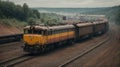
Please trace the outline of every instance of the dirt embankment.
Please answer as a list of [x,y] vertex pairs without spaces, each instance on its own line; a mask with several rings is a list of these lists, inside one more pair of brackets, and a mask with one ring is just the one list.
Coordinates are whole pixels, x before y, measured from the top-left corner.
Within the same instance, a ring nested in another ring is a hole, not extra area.
[[7,25],[0,23],[0,36],[5,36],[10,35],[19,34],[23,33],[21,30],[15,27]]

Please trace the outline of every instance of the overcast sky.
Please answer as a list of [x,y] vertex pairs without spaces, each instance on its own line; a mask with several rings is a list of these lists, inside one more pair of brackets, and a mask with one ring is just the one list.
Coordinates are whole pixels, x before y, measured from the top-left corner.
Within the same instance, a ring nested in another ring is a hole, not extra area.
[[17,4],[23,5],[23,3],[27,3],[29,6],[30,7],[74,7],[72,8],[76,7],[74,8],[81,7],[109,7],[117,5],[120,5],[120,0],[8,0],[11,1]]

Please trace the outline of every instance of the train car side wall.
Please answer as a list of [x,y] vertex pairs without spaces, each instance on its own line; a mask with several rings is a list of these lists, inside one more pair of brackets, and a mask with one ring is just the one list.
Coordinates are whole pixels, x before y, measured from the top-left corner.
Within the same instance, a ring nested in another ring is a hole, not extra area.
[[79,27],[79,37],[88,35],[92,35],[93,33],[93,25],[91,25],[89,26]]
[[104,23],[100,24],[97,24],[94,26],[95,28],[94,27],[95,31],[94,29],[95,34],[103,33],[106,28],[106,24]]

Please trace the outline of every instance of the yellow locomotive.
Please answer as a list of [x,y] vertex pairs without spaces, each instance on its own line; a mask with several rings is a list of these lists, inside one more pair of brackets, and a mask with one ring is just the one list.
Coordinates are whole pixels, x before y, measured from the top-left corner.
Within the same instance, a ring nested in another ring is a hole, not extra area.
[[73,43],[78,40],[82,38],[80,37],[88,36],[92,36],[96,34],[98,34],[105,33],[108,29],[108,22],[106,21],[99,21],[101,22],[97,22],[91,23],[93,22],[81,23],[72,24],[60,25],[53,26],[37,25],[33,25],[27,26],[24,28],[24,32],[23,39],[25,43],[24,46],[24,51],[32,53],[38,53],[46,51],[51,49],[64,43],[69,43],[67,42]]
[[32,25],[34,26],[26,26],[24,29],[24,35],[23,37],[25,44],[24,50],[29,52],[36,53],[43,51],[46,51],[44,50],[51,48],[49,47],[54,45],[52,44],[59,43],[68,39],[72,41],[73,38],[74,40],[75,34],[74,29],[76,28],[72,25],[68,25],[56,26],[44,26],[34,25],[36,26]]

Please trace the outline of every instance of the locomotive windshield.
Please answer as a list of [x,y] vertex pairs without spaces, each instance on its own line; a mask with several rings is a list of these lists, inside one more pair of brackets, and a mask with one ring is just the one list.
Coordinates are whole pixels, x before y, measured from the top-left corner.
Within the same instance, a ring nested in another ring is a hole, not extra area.
[[42,34],[42,30],[38,30],[30,29],[32,30],[26,29],[24,29],[24,34]]

